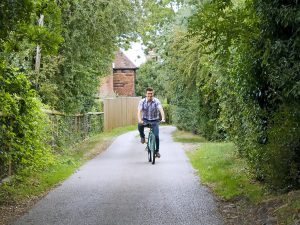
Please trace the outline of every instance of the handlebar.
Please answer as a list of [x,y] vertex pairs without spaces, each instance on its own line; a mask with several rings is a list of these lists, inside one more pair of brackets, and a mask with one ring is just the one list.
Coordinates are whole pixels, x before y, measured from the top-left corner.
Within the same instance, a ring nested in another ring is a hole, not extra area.
[[[144,120],[142,124],[146,126],[152,126],[152,123],[150,122],[145,123]],[[160,123],[164,123],[166,121],[159,120],[161,121],[157,121]]]

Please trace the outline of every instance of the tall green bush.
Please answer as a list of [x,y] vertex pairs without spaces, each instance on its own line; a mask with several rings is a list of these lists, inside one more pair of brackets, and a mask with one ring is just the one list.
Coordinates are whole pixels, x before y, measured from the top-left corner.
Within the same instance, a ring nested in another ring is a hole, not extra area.
[[[54,161],[49,145],[49,132],[47,124],[47,116],[41,112],[41,104],[37,94],[33,87],[36,87],[37,73],[34,72],[34,59],[36,46],[38,45],[43,49],[43,53],[47,55],[53,54],[57,51],[58,45],[62,40],[55,25],[57,21],[51,20],[55,17],[58,7],[53,1],[44,0],[36,1],[27,0],[25,1],[5,1],[0,4],[0,22],[1,26],[0,39],[0,111],[3,115],[0,118],[0,157],[1,177],[8,175],[8,165],[10,161],[12,172],[14,173],[26,170],[36,170],[45,168]],[[36,23],[41,14],[45,14],[45,22],[52,21],[52,26],[47,26],[41,27]]]
[[[41,105],[37,97],[35,91],[31,90],[31,85],[24,74],[2,62],[0,65],[0,99],[2,116],[0,116],[0,144],[1,142],[0,155],[1,169],[8,168],[8,162],[12,163],[13,172],[20,171],[25,169],[33,170],[42,169],[54,162],[50,147],[47,143],[49,143],[49,135],[48,116],[41,112]],[[2,176],[8,174],[0,174]]]
[[265,122],[264,126],[266,141],[263,152],[266,156],[266,162],[263,166],[263,170],[267,181],[275,188],[282,188],[286,190],[300,187],[300,165],[299,150],[300,146],[299,139],[299,130],[300,118],[299,116],[300,104],[300,41],[299,30],[300,22],[299,18],[300,6],[297,1],[268,1],[254,0],[254,9],[261,21],[260,28],[261,35],[257,42],[255,50],[261,51],[261,64],[256,67],[257,74],[264,82],[260,89],[262,97],[258,98],[260,107],[266,111]]
[[[216,78],[209,69],[209,58],[202,54],[201,51],[202,45],[198,45],[200,40],[198,36],[191,37],[185,24],[179,23],[179,25],[175,25],[172,32],[169,33],[170,37],[166,50],[165,63],[164,67],[167,71],[169,84],[167,88],[171,104],[173,105],[174,123],[179,127],[200,134],[209,140],[224,139],[226,136],[222,127],[218,122],[219,112],[218,94],[216,86],[214,85]],[[184,21],[185,14],[182,15]]]
[[299,25],[296,14],[300,6],[295,2],[291,2],[287,5],[278,1],[247,1],[243,3],[235,4],[230,1],[209,1],[200,5],[197,12],[191,19],[189,24],[191,35],[200,37],[202,42],[207,43],[206,48],[210,50],[206,55],[211,55],[213,60],[209,68],[216,81],[211,84],[219,94],[218,100],[220,107],[220,120],[238,147],[240,153],[248,159],[248,163],[255,173],[258,179],[265,181],[274,189],[286,189],[299,187],[299,157],[297,152],[299,140],[296,134],[298,130],[299,116],[297,112],[299,108],[298,84],[299,80],[299,38],[297,34]]

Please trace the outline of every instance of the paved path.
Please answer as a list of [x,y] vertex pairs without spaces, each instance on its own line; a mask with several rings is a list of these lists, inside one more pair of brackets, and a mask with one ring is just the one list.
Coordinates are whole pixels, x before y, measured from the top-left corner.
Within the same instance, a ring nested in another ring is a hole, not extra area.
[[13,224],[18,225],[24,225],[28,224],[39,225],[144,225],[217,225],[223,224],[217,211],[213,198],[206,188],[202,187],[184,152],[181,144],[172,141],[171,133],[176,128],[169,126],[161,127],[161,158],[153,165],[147,162],[147,154],[144,149],[144,145],[140,144],[137,131],[129,132],[118,137],[106,151],[84,165],[60,186],[52,191],[32,208],[30,212],[26,214]]

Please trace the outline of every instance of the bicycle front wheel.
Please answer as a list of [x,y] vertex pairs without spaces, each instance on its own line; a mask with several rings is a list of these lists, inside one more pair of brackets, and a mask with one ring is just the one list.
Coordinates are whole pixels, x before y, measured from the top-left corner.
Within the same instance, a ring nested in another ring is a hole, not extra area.
[[147,148],[148,154],[148,161],[151,162],[152,162],[151,150],[150,149],[148,144]]
[[[152,160],[152,164],[155,164],[155,154],[156,146],[155,137],[153,133],[150,133],[148,141],[148,156],[150,153],[150,158]],[[148,161],[151,162],[150,160]]]
[[152,165],[153,164],[155,164],[155,150],[151,150]]

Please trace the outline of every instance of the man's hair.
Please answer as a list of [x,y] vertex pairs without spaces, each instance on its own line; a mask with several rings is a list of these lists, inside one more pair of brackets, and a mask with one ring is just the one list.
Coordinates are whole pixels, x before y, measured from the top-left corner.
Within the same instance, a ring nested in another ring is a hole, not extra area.
[[149,87],[147,89],[146,87],[146,92],[151,91],[152,93],[153,89],[154,88]]

